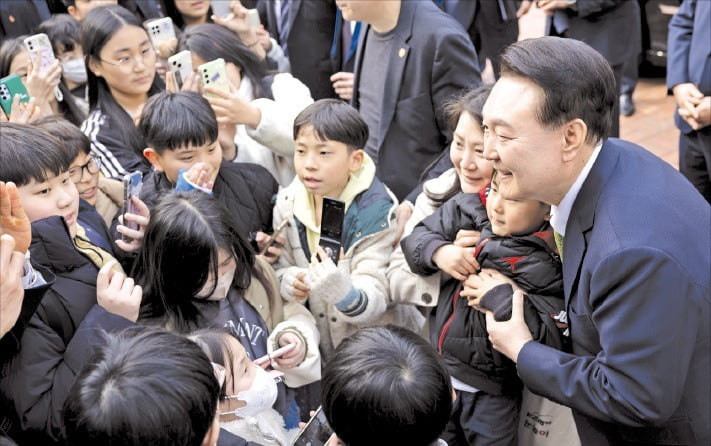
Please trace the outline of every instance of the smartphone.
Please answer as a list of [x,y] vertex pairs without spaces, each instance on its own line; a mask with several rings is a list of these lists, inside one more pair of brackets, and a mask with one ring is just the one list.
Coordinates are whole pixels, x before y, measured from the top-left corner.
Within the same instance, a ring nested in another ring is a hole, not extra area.
[[38,67],[42,70],[46,69],[49,66],[56,60],[51,43],[47,35],[43,33],[39,33],[26,38],[23,41],[25,46],[29,53],[32,64],[35,69]]
[[284,218],[275,229],[261,251],[260,250],[259,255],[263,255],[266,254],[269,248],[275,241],[277,236],[278,236],[288,223],[288,218]]
[[323,204],[319,245],[323,248],[327,255],[337,264],[339,259],[342,241],[342,233],[345,209],[345,204],[343,201],[324,196]]
[[296,347],[296,344],[291,343],[273,351],[269,354],[263,356],[253,361],[254,363],[258,365],[271,360],[272,359],[280,357],[285,354],[292,350]]
[[[133,197],[140,197],[142,186],[142,174],[139,170],[123,177],[124,196],[124,200],[122,212],[122,216],[127,213],[137,214],[138,212],[131,199]],[[138,224],[134,222],[126,221],[124,216],[123,225],[134,230],[138,230]],[[133,240],[129,237],[122,235],[122,240],[129,243]]]
[[193,71],[191,52],[188,50],[184,50],[168,58],[168,66],[175,79],[178,89],[181,89],[185,81]]
[[154,49],[159,50],[160,45],[172,39],[176,39],[176,35],[171,17],[169,17],[149,21],[144,24]]
[[249,27],[254,29],[259,28],[261,22],[258,10],[256,9],[248,9],[246,18],[249,25]]
[[[226,93],[230,93],[229,83],[226,72],[226,67],[224,59],[220,58],[206,63],[198,67],[198,72],[202,81],[203,87],[211,87],[216,88]],[[216,95],[207,94],[210,96],[217,97]]]
[[319,407],[311,418],[301,431],[297,435],[292,444],[292,446],[323,446],[329,439],[333,433],[324,415],[321,407]]
[[28,102],[30,98],[26,89],[19,76],[15,74],[12,74],[4,78],[0,79],[0,104],[5,114],[9,117],[11,113],[12,105],[14,96],[20,94],[20,103]]
[[226,1],[215,1],[211,2],[212,13],[219,17],[225,17],[231,14],[230,1]]

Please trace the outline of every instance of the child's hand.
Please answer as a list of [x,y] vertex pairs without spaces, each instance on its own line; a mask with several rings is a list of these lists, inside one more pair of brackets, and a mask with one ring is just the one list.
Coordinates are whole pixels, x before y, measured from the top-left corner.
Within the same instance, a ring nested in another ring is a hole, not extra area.
[[[277,235],[272,243],[267,250],[261,257],[269,264],[274,264],[278,260],[281,255],[284,244],[286,240],[283,236]],[[260,253],[261,252],[270,238],[270,235],[258,230],[255,237]]]
[[299,302],[303,302],[310,296],[310,287],[306,284],[307,270],[296,267],[290,267],[281,279],[280,292],[283,298],[287,300],[296,300]]
[[11,182],[5,183],[0,181],[0,234],[9,234],[15,241],[14,249],[24,254],[28,249],[31,243],[31,225],[22,205],[16,185]]
[[306,348],[302,340],[297,334],[287,331],[278,338],[279,347],[282,347],[288,344],[295,344],[295,346],[292,350],[277,358],[272,359],[283,369],[289,369],[298,366],[305,359],[306,353]]
[[320,245],[316,253],[312,254],[311,261],[309,268],[309,273],[306,279],[306,283],[311,290],[311,299],[319,299],[335,305],[347,296],[353,287],[351,281],[350,277],[346,269],[346,262],[341,262],[338,267],[326,253]]
[[179,91],[183,91],[198,92],[200,83],[197,81],[198,77],[196,73],[190,73],[187,78],[183,80],[182,88],[178,89],[174,74],[170,71],[167,71],[165,75],[166,91],[170,93],[175,93]]
[[436,264],[439,269],[456,279],[461,281],[466,279],[468,275],[472,274],[479,270],[480,266],[474,257],[475,248],[471,247],[466,248],[452,244],[448,244],[442,246],[435,251],[432,257],[432,261]]
[[[150,220],[150,212],[148,208],[139,198],[134,196],[131,199],[139,214],[126,213],[118,218],[120,223],[116,228],[119,233],[131,239],[130,243],[122,240],[116,240],[116,245],[122,250],[126,252],[138,252],[142,246],[145,230]],[[124,225],[124,220],[138,224],[139,228],[135,230]]]
[[97,303],[108,312],[112,313],[125,318],[133,322],[137,322],[142,296],[142,288],[134,283],[133,279],[125,276],[125,274],[114,269],[118,262],[113,260],[101,268],[98,274],[96,283],[97,297]]
[[257,128],[261,120],[261,110],[240,96],[236,88],[230,83],[230,94],[213,87],[205,87],[204,92],[218,97],[208,95],[207,98],[217,117],[218,124],[223,125],[239,125],[243,124],[253,128]]
[[198,162],[192,166],[185,172],[184,177],[188,182],[195,186],[208,190],[212,190],[214,186],[214,181],[210,177],[206,164],[202,162]]
[[458,231],[454,243],[456,246],[465,247],[474,247],[479,242],[481,233],[475,230],[465,230],[463,229]]
[[485,310],[481,309],[478,305],[482,297],[487,294],[490,290],[499,285],[508,284],[512,286],[514,291],[521,289],[514,281],[498,271],[489,268],[481,270],[478,274],[472,274],[468,276],[464,282],[460,295],[468,299],[468,305],[475,308],[480,311],[485,312]]

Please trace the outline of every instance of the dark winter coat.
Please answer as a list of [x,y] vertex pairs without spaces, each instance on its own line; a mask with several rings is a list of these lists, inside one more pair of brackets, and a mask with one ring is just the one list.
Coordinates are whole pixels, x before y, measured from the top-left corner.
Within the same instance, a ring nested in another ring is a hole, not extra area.
[[[480,195],[460,193],[444,204],[433,214],[421,222],[402,243],[403,251],[412,271],[424,275],[433,273],[437,268],[432,261],[432,254],[439,247],[452,241],[460,229],[481,230],[481,238],[476,248],[475,257],[482,268],[492,268],[513,279],[529,294],[524,309],[526,321],[535,340],[562,349],[562,335],[553,318],[559,314],[564,307],[561,263],[549,242],[553,232],[548,228],[543,232],[526,236],[500,237],[492,234],[482,199]],[[492,395],[512,394],[521,390],[514,363],[493,349],[488,338],[485,315],[468,305],[467,298],[460,297],[461,281],[450,279],[442,285],[437,307],[430,321],[431,341],[443,358],[452,376],[465,383]],[[502,288],[496,287],[481,299],[493,310],[507,309],[510,313],[511,291],[502,293]]]
[[[52,444],[60,440],[62,425],[62,407],[69,390],[85,364],[89,359],[95,346],[101,342],[100,330],[115,331],[131,325],[130,321],[110,313],[97,305],[96,294],[96,277],[99,270],[90,260],[75,249],[67,227],[61,217],[55,216],[32,223],[31,257],[34,263],[53,272],[57,278],[45,295],[22,335],[19,352],[4,368],[0,385],[2,399],[3,425],[20,444]],[[89,210],[79,215],[83,220],[92,222],[92,227],[103,227],[103,235],[108,238],[108,232],[101,217],[94,211]]]
[[[274,198],[278,190],[278,184],[269,171],[259,165],[248,163],[236,163],[223,161],[213,187],[213,192],[215,196],[225,207],[233,219],[243,231],[251,240],[257,231],[268,233],[272,232],[272,213]],[[161,196],[174,188],[164,173],[152,171],[145,178],[140,198],[150,209],[158,203]]]

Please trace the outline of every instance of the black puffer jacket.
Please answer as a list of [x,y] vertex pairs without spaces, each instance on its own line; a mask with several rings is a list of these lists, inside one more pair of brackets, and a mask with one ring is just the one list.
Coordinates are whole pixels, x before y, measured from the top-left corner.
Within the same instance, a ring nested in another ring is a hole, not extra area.
[[[499,237],[492,234],[482,198],[475,194],[458,194],[420,223],[402,243],[404,254],[412,270],[423,275],[433,273],[436,268],[430,257],[437,248],[454,240],[459,229],[479,230],[482,234],[475,255],[481,267],[495,269],[518,283],[528,294],[524,308],[525,318],[535,340],[562,349],[562,334],[552,318],[564,308],[562,273],[560,260],[551,247],[552,232],[548,227],[533,235],[517,237]],[[513,362],[493,349],[488,338],[485,315],[468,305],[467,299],[458,295],[462,283],[454,279],[450,279],[442,285],[438,304],[430,321],[431,341],[443,358],[452,376],[463,382],[492,395],[517,393],[521,387]],[[485,296],[495,307],[510,306],[511,294],[493,294]]]
[[[234,220],[244,232],[245,235],[252,235],[259,231],[272,233],[272,221],[273,199],[278,190],[278,184],[270,172],[260,165],[248,163],[236,163],[223,161],[213,188],[214,195],[226,208]],[[165,174],[152,171],[145,177],[140,199],[150,208],[154,207],[162,195],[174,189],[174,185],[170,183]]]
[[[56,277],[22,334],[19,351],[3,370],[0,388],[4,429],[21,444],[53,444],[62,438],[62,407],[67,395],[77,376],[92,354],[93,348],[101,342],[100,329],[112,331],[121,329],[132,324],[129,320],[109,313],[96,304],[96,277],[99,270],[90,260],[75,249],[68,230],[61,217],[54,216],[32,223],[32,242],[30,249],[32,261],[41,267],[49,269]],[[79,213],[83,221],[90,221],[93,228],[103,228],[101,235],[109,237],[104,223],[98,213],[89,211]]]

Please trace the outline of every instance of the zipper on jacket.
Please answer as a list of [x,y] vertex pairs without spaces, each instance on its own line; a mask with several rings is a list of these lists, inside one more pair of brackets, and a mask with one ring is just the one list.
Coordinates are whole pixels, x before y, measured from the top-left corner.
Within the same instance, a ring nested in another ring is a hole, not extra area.
[[443,327],[438,340],[438,352],[440,355],[443,353],[442,349],[444,340],[448,331],[456,316],[457,304],[460,297],[460,290],[461,292],[463,282],[459,282],[454,295],[452,306],[452,313],[443,326]]

